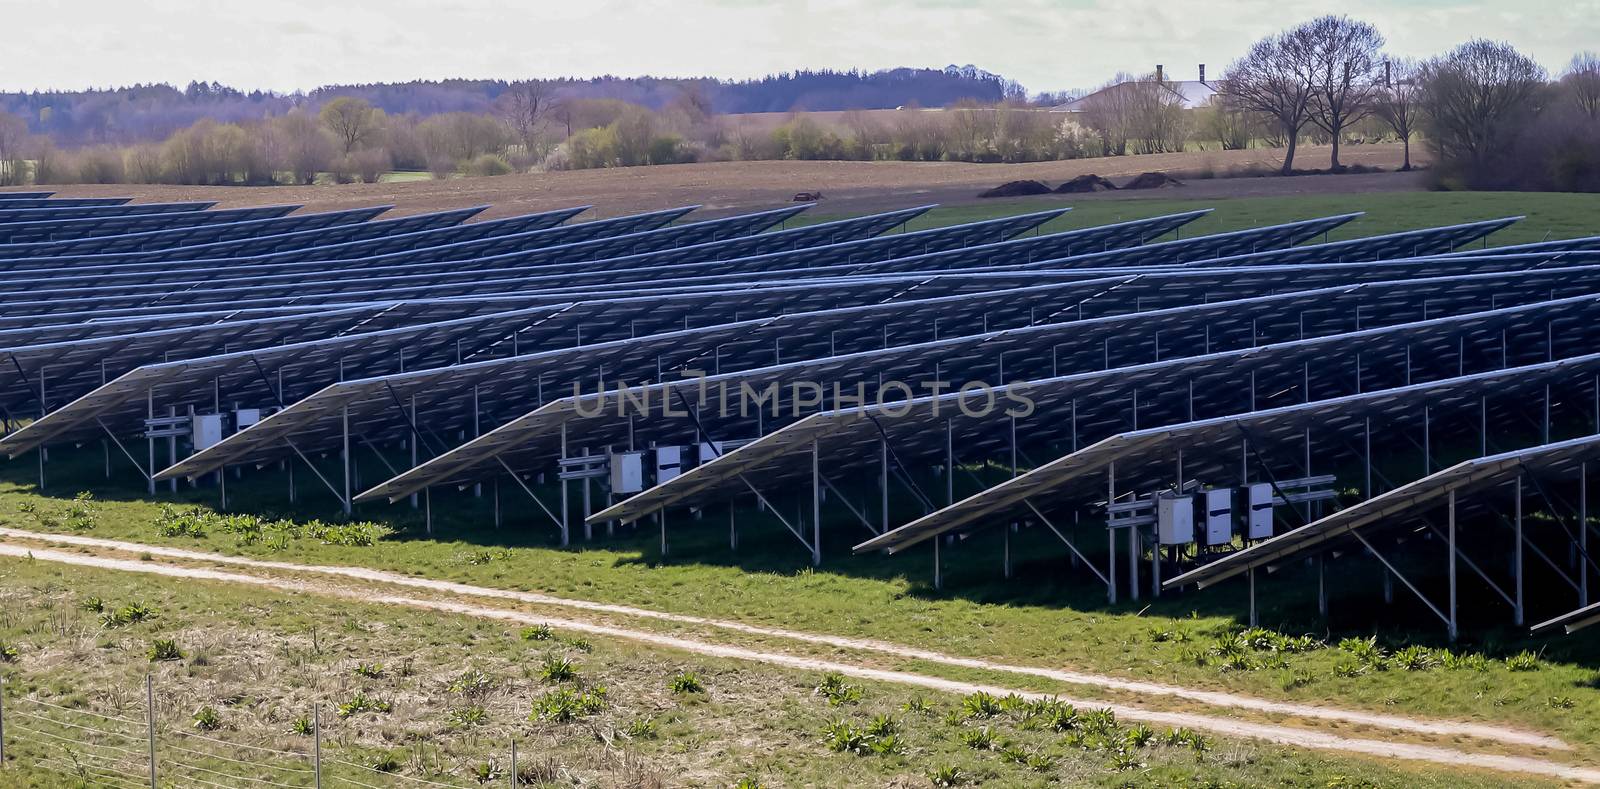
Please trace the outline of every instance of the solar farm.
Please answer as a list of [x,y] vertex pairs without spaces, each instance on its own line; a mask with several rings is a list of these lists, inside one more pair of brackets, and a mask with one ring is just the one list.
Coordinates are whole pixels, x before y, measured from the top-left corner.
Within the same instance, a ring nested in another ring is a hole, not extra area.
[[40,490],[75,490],[83,473],[138,477],[151,501],[183,489],[206,491],[220,511],[270,499],[276,509],[334,506],[347,517],[413,513],[432,536],[436,510],[480,507],[499,529],[540,534],[570,550],[648,532],[661,556],[680,556],[685,542],[774,540],[817,567],[851,556],[910,567],[941,589],[952,567],[1010,578],[1023,560],[1101,590],[1109,604],[1204,591],[1224,582],[1249,590],[1239,618],[1257,621],[1257,598],[1283,583],[1314,584],[1324,614],[1354,578],[1421,606],[1444,635],[1508,625],[1552,639],[1598,621],[1588,506],[1589,463],[1600,461],[1600,236],[1492,246],[1516,216],[1328,242],[1328,233],[1363,221],[1350,213],[1215,234],[1184,232],[1205,210],[1043,233],[1066,207],[926,229],[911,227],[932,205],[816,223],[801,205],[702,220],[692,206],[591,220],[588,206],[475,222],[476,208],[383,218],[389,206],[311,213],[292,205],[222,210],[207,202],[148,203],[0,193],[0,404],[8,462],[35,465]]

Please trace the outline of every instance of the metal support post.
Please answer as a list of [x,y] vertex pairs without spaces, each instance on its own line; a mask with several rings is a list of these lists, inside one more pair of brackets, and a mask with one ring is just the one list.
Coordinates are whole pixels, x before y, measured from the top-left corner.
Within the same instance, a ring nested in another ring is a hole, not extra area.
[[815,567],[821,564],[821,515],[822,487],[820,477],[820,450],[818,441],[813,438],[811,457],[812,482],[812,563]]
[[[561,496],[561,507],[560,528],[561,532],[560,543],[563,548],[569,544],[569,517],[568,488],[567,479],[560,478],[558,473]],[[563,422],[560,433],[560,457],[563,461],[568,455],[567,432],[567,425]]]
[[[1109,508],[1106,527],[1108,550],[1108,571],[1107,575],[1108,603],[1114,606],[1117,602],[1116,547],[1114,531],[1111,529]],[[1108,507],[1115,502],[1115,463],[1111,462],[1109,466],[1108,475],[1108,496],[1107,503]]]
[[1256,567],[1251,567],[1247,573],[1248,579],[1248,616],[1249,626],[1253,628],[1258,626],[1259,621],[1256,600]]
[[321,789],[322,783],[321,744],[322,740],[320,720],[320,705],[314,705],[312,724],[314,741],[313,760],[314,789]]
[[[1448,568],[1448,623],[1449,639],[1453,642],[1458,635],[1457,576],[1457,538],[1456,493],[1451,489],[1448,498],[1448,548],[1450,553]],[[1519,576],[1518,588],[1517,624],[1521,624],[1521,593]],[[1519,482],[1518,529],[1520,538],[1520,481]],[[1518,551],[1520,556],[1520,539]]]
[[343,510],[347,516],[352,514],[351,487],[351,453],[349,433],[349,412],[348,405],[341,407],[341,418],[343,469],[343,482],[344,488],[342,500]]
[[153,677],[147,673],[146,680],[146,717],[148,744],[148,760],[150,789],[159,789],[157,771],[155,710],[153,692]]
[[1580,463],[1579,494],[1579,521],[1578,532],[1580,560],[1579,565],[1580,576],[1579,581],[1579,608],[1587,607],[1589,603],[1588,581],[1590,573],[1588,567],[1590,556],[1588,549],[1588,537],[1589,527],[1587,513],[1587,461]]
[[[1524,586],[1524,553],[1522,475],[1518,474],[1515,482],[1514,515],[1515,546],[1513,553],[1514,595],[1515,600],[1513,624],[1519,626],[1524,624],[1525,605]],[[1450,497],[1451,515],[1451,528],[1452,550],[1454,546],[1454,516],[1455,498],[1453,490]],[[1452,558],[1452,619],[1454,615],[1454,562]]]

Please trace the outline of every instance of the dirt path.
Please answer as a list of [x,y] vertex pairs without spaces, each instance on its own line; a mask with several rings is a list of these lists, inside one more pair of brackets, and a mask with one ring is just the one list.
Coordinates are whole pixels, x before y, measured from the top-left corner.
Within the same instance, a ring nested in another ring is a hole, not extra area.
[[1492,725],[1415,718],[1261,699],[1237,694],[1194,689],[1069,670],[1017,665],[952,655],[880,641],[805,632],[627,606],[413,577],[368,568],[301,564],[251,559],[207,552],[72,535],[44,535],[24,530],[0,528],[0,539],[39,541],[105,550],[142,553],[174,559],[219,563],[272,571],[316,574],[467,596],[503,599],[524,603],[716,628],[740,633],[871,652],[951,666],[1033,676],[1068,683],[1147,696],[1177,698],[1217,707],[1376,727],[1422,735],[1467,736],[1508,745],[1570,751],[1568,744],[1549,736]]
[[[547,624],[556,628],[621,639],[708,656],[755,662],[797,670],[831,672],[866,680],[895,683],[962,695],[980,691],[998,695],[1016,693],[1030,699],[1044,698],[1047,694],[900,671],[878,669],[845,662],[816,659],[678,637],[578,620],[562,620],[520,611],[381,593],[371,588],[349,588],[326,584],[77,553],[0,543],[0,556],[163,576],[240,584],[484,618],[522,624]],[[1536,758],[1476,753],[1449,748],[1346,737],[1281,726],[1189,713],[1156,711],[1125,705],[1061,698],[1064,702],[1084,707],[1111,709],[1117,716],[1158,725],[1199,729],[1230,737],[1259,739],[1283,745],[1461,767],[1544,776],[1564,780],[1600,784],[1600,771]],[[251,562],[255,565],[272,565],[276,563]]]

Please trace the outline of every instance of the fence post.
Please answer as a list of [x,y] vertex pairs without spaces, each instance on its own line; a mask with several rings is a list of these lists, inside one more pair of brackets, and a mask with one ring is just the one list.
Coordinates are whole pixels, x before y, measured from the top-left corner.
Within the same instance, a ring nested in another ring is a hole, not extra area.
[[147,725],[148,739],[149,779],[150,789],[159,789],[158,785],[156,753],[156,734],[155,713],[153,697],[153,675],[146,674]]
[[0,674],[0,769],[5,769],[5,759],[4,713],[4,687],[5,683],[3,674]]
[[508,773],[511,789],[517,789],[518,784],[517,773],[517,746],[514,736],[510,742],[510,760]]
[[321,765],[321,742],[320,719],[320,703],[313,706],[313,730],[314,744],[313,761],[314,783],[315,789],[321,789],[322,784]]

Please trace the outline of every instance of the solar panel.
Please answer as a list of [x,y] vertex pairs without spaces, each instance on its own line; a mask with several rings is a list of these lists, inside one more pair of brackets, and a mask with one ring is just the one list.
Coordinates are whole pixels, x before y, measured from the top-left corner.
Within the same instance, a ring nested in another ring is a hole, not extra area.
[[191,227],[123,233],[63,241],[0,245],[0,259],[67,256],[89,253],[166,249],[220,240],[251,237],[294,230],[330,227],[367,221],[390,208],[383,206],[287,216],[280,215],[295,210],[299,206],[271,206],[252,209],[227,209],[201,213],[206,215],[232,211],[254,211],[260,216],[275,217],[232,221]]
[[0,256],[19,257],[31,254],[49,254],[60,244],[73,241],[86,244],[105,243],[108,237],[114,239],[133,233],[152,233],[210,226],[220,224],[283,217],[298,206],[268,206],[266,207],[177,212],[137,213],[129,215],[103,216],[69,219],[49,219],[13,222],[0,226]]
[[[617,340],[616,359],[601,358],[595,350],[579,368],[591,376],[602,363],[610,375],[639,380],[656,376],[654,359],[662,357],[662,370],[670,371],[679,365],[699,364],[716,372],[771,364],[780,352],[798,358],[815,358],[837,350],[835,332],[848,337],[843,328],[800,330],[788,328],[788,321],[825,320],[816,313],[782,316],[772,329],[750,329],[741,334],[745,341],[706,358],[710,352],[682,332],[651,336],[647,329],[637,341]],[[504,404],[535,403],[534,380],[569,388],[572,382],[554,376],[569,373],[571,368],[545,369],[545,358],[525,353],[517,358],[378,377],[369,383],[351,382],[336,385],[314,400],[360,386],[374,387],[363,397],[372,411],[352,410],[352,424],[369,431],[394,430],[393,423],[375,427],[362,420],[385,410],[391,392],[407,390],[400,382],[427,380],[424,396],[436,420],[453,425],[461,424],[461,390],[475,386],[491,388],[486,401]],[[1017,326],[1052,318],[1052,314],[1075,311],[1072,292],[1103,293],[1104,285],[1077,283],[937,299],[919,300],[881,305],[897,324],[932,326],[935,320],[977,320],[989,314],[995,326]],[[319,426],[317,440],[331,440],[325,403],[306,402],[289,409],[281,425],[306,416]],[[853,328],[856,343],[874,338],[885,323],[863,320],[856,311],[841,308],[826,317]],[[572,332],[572,325],[584,325],[585,313],[571,308],[562,313],[566,322],[549,324],[549,330]],[[1246,269],[1228,273],[1223,279],[1235,285],[1261,269]],[[647,313],[669,323],[676,315],[655,304]],[[783,338],[781,351],[772,347],[764,331],[775,331]],[[1568,269],[1559,280],[1571,287],[1578,278]],[[1600,268],[1582,272],[1585,281],[1596,281]],[[1428,294],[1444,299],[1449,292],[1433,288]],[[611,311],[628,305],[600,304],[595,307]],[[1254,282],[1257,292],[1265,291],[1268,280]],[[1553,278],[1538,281],[1539,290],[1547,289]],[[1484,279],[1505,291],[1504,280]],[[240,438],[241,442],[265,441],[267,434],[258,434],[255,440]],[[1470,299],[1482,299],[1482,287],[1470,293]],[[626,368],[618,364],[636,364],[642,368]]]
[[131,205],[60,207],[45,206],[12,208],[9,204],[0,204],[0,223],[7,224],[14,222],[124,216],[134,214],[151,214],[194,211],[202,211],[213,207],[216,201],[195,201],[191,202],[149,203]]
[[[728,268],[758,268],[774,257],[867,260],[909,249],[943,249],[1023,232],[1059,215],[1060,210],[912,233],[895,234],[830,245],[812,245],[840,229],[814,225],[737,240],[715,241],[619,258],[505,268],[503,258],[471,259],[455,257],[466,252],[428,250],[429,254],[364,259],[346,269],[344,263],[313,262],[283,266],[238,265],[220,269],[200,271],[179,270],[165,276],[141,273],[87,277],[18,278],[1,294],[20,293],[29,299],[92,293],[90,289],[75,287],[80,282],[125,295],[137,292],[161,293],[174,289],[173,283],[200,283],[199,275],[228,274],[204,280],[207,287],[258,287],[278,282],[302,282],[306,266],[320,268],[315,286],[302,286],[296,293],[337,292],[343,283],[382,284],[386,286],[416,282],[439,284],[455,281],[477,281],[488,275],[503,277],[531,271],[556,272],[622,268],[636,259],[646,261],[668,254],[723,257]],[[786,252],[750,257],[732,257],[742,248],[782,248]],[[570,239],[573,230],[606,224],[598,222],[552,230]],[[555,237],[540,245],[529,239],[528,247],[549,247],[564,239]],[[896,221],[899,217],[885,217],[872,220],[880,228]],[[579,238],[607,236],[599,227]],[[440,262],[403,262],[418,258]],[[392,259],[394,265],[375,265]]]

